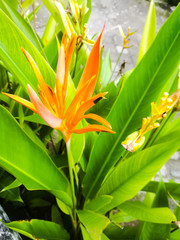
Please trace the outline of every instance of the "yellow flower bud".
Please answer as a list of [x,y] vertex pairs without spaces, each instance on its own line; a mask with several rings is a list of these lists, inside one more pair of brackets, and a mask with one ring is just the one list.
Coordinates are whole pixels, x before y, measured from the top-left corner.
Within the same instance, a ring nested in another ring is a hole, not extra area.
[[140,136],[138,131],[135,132],[127,136],[127,138],[121,143],[123,147],[127,150],[131,152],[134,152],[138,150],[143,144],[145,140],[145,137],[144,136]]

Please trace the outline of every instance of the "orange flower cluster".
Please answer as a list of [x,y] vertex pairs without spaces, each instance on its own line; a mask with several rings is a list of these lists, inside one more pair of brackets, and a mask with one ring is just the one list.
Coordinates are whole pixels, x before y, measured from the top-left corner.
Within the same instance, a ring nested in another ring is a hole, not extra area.
[[[68,86],[69,69],[72,56],[76,43],[76,35],[72,34],[71,38],[68,42],[66,32],[63,36],[61,43],[57,68],[56,83],[55,90],[46,84],[40,71],[30,54],[22,48],[22,50],[34,71],[39,84],[39,97],[30,85],[27,86],[31,102],[17,96],[6,93],[3,94],[22,104],[41,116],[44,121],[50,126],[55,129],[57,129],[63,133],[66,143],[70,140],[72,133],[77,133],[79,134],[91,131],[101,131],[113,133],[110,123],[103,118],[95,114],[85,114],[98,100],[104,98],[106,93],[100,93],[92,97],[98,76],[100,61],[100,53],[102,37],[104,28],[94,45],[90,54],[83,73],[78,85],[75,96],[66,111],[65,109],[66,105],[66,98]],[[94,124],[90,124],[83,128],[77,129],[78,125],[81,120],[87,118],[92,119],[104,125]]]

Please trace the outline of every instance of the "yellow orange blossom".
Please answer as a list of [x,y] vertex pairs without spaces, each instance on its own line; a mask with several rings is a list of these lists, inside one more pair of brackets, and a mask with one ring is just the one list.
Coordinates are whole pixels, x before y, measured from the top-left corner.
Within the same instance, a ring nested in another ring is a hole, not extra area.
[[127,44],[129,44],[129,37],[135,33],[135,30],[134,32],[130,32],[130,27],[128,27],[128,32],[126,36],[125,35],[123,31],[121,26],[119,26],[119,30],[121,35],[123,39],[123,50],[125,48],[129,48],[133,46],[133,45],[128,46]]
[[[53,128],[61,131],[67,143],[70,139],[73,132],[79,134],[91,131],[101,131],[113,133],[110,123],[103,118],[93,113],[85,114],[87,110],[93,106],[98,100],[103,98],[106,93],[100,93],[92,97],[97,80],[100,62],[100,51],[102,38],[104,27],[94,46],[90,54],[86,65],[76,91],[76,93],[72,101],[65,112],[66,99],[68,84],[69,67],[70,65],[71,59],[76,43],[76,34],[72,35],[71,39],[67,42],[66,32],[63,36],[60,48],[57,69],[55,92],[50,86],[48,86],[45,82],[40,71],[30,54],[22,48],[22,50],[34,71],[39,83],[39,92],[40,98],[32,88],[30,85],[27,86],[31,102],[12,94],[4,93],[3,94],[13,99],[22,104],[41,116],[47,124]],[[87,118],[97,121],[104,125],[94,124],[90,124],[83,128],[77,130],[77,127],[80,121]]]
[[171,109],[175,106],[178,101],[180,97],[180,89],[179,89],[169,97],[168,98],[169,94],[165,92],[160,100],[158,107],[155,102],[151,103],[151,111],[152,117],[143,118],[142,122],[142,126],[139,131],[137,131],[127,136],[127,138],[122,142],[122,146],[127,150],[131,152],[133,152],[139,149],[143,144],[145,140],[145,138],[144,134],[151,130],[160,126],[161,125],[157,122],[155,121],[162,119],[166,116],[170,109]]

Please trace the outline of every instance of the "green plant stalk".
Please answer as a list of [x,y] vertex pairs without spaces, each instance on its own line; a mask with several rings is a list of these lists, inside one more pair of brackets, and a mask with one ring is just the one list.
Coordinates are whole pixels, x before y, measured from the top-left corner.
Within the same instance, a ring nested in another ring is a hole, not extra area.
[[[116,64],[113,70],[111,77],[111,82],[112,80],[112,78],[114,74],[118,64],[119,64],[120,59],[122,55],[124,49],[123,47],[116,62]],[[114,78],[114,80],[115,80],[115,79]]]
[[173,114],[173,113],[176,111],[172,110],[171,111],[166,118],[162,120],[160,127],[158,128],[153,132],[143,148],[144,149],[151,146],[158,137],[161,131],[163,130],[164,126],[166,126],[166,123],[172,118]]
[[75,191],[75,186],[74,177],[75,175],[76,184],[78,189],[78,177],[74,167],[74,161],[71,150],[70,149],[70,140],[66,143],[68,159],[69,171],[70,182],[71,186],[72,196],[73,209],[72,210],[72,220],[74,231],[75,238],[76,240],[77,230],[77,226],[78,226],[77,222],[76,205],[77,205]]

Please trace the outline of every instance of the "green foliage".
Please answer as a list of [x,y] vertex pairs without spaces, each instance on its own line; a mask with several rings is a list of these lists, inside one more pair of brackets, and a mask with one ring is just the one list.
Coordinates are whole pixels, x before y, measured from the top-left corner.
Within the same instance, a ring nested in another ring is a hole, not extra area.
[[178,20],[179,19],[180,5],[176,10],[161,28],[149,50],[141,61],[130,75],[125,84],[110,112],[107,119],[111,124],[116,134],[110,135],[102,132],[97,139],[92,152],[89,163],[86,176],[84,180],[84,196],[92,198],[96,194],[105,176],[112,167],[120,158],[124,150],[120,143],[125,139],[127,135],[139,128],[143,117],[147,116],[150,111],[150,103],[156,100],[159,92],[164,85],[168,82],[170,78],[178,68],[180,61],[179,57],[180,51],[179,47],[180,41],[180,24]]
[[[151,1],[142,37],[137,66],[123,74],[119,73],[120,80],[116,85],[112,80],[110,50],[102,58],[101,35],[95,43],[90,53],[86,45],[94,42],[87,37],[86,27],[91,11],[91,0],[82,0],[60,1],[46,0],[42,1],[51,14],[45,29],[42,39],[34,31],[24,13],[17,12],[18,2],[1,0],[0,5],[0,88],[1,92],[6,92],[6,96],[0,93],[0,171],[0,198],[2,202],[24,211],[26,221],[17,219],[4,225],[31,239],[54,240],[83,240],[175,240],[180,238],[180,233],[177,227],[180,216],[179,212],[180,190],[180,184],[172,181],[165,183],[151,180],[174,153],[180,149],[180,116],[173,120],[175,114],[179,109],[180,89],[178,92],[180,55],[180,4],[167,20],[156,35],[156,21],[154,0]],[[122,142],[133,133],[138,132],[138,137],[127,144],[133,145],[140,137],[142,119],[151,115],[160,124],[145,136],[145,142],[137,151],[130,153],[122,146]],[[32,56],[44,78],[45,84],[40,77],[36,78],[32,68],[22,52],[22,46]],[[30,103],[23,102],[30,110],[8,98],[8,93],[15,94],[19,103],[23,101],[18,96],[27,100],[30,95]],[[169,105],[173,101],[173,105],[162,106],[158,105],[162,95],[166,91],[173,95],[166,99]],[[146,192],[144,202],[133,199],[140,191]],[[20,7],[26,11],[34,0],[25,0]],[[173,212],[169,207],[168,199],[173,199],[177,206]],[[157,103],[157,114],[152,115],[151,102]],[[73,41],[67,46],[64,34],[65,28],[69,39]],[[71,60],[66,52],[71,53],[72,43],[76,41]],[[43,101],[38,100],[33,90],[27,88],[28,83]],[[31,13],[30,18],[34,17],[41,5]],[[99,134],[94,130],[105,131]],[[110,124],[115,134],[111,133]],[[97,126],[96,120],[102,124]],[[101,92],[108,92],[104,96]],[[89,118],[85,121],[87,113]],[[66,79],[68,83],[66,91]]]

